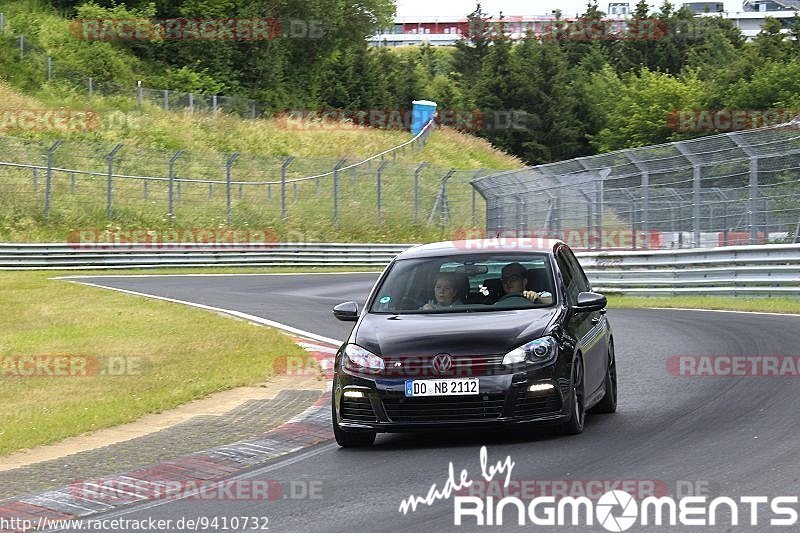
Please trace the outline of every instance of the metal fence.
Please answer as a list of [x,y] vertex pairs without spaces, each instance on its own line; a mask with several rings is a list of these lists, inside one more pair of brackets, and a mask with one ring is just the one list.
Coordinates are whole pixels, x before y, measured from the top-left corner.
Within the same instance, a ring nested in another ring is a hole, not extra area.
[[616,249],[706,247],[795,241],[800,231],[800,121],[783,125],[619,151],[496,174],[473,180],[472,184],[487,201],[486,226],[488,234],[558,237],[578,249]]
[[165,110],[185,109],[189,112],[200,111],[214,112],[219,111],[253,119],[271,115],[274,110],[264,103],[257,100],[237,95],[204,94],[199,92],[188,92],[171,89],[148,88],[134,82],[124,83],[104,77],[100,78],[75,69],[58,58],[50,55],[22,34],[11,36],[9,32],[4,33],[0,26],[0,49],[4,49],[6,54],[12,55],[43,83],[53,81],[66,82],[90,96],[97,94],[108,95],[126,95],[141,107],[147,104],[156,106]]
[[175,151],[78,141],[47,141],[0,135],[0,205],[9,210],[64,220],[85,214],[81,227],[98,220],[136,219],[147,225],[171,224],[226,225],[262,227],[291,222],[294,228],[356,226],[367,224],[424,224],[446,227],[473,226],[484,207],[482,199],[467,184],[486,171],[437,168],[426,163],[409,162],[409,156],[421,149],[433,127],[432,121],[418,135],[403,143],[364,160],[263,156],[253,154]]

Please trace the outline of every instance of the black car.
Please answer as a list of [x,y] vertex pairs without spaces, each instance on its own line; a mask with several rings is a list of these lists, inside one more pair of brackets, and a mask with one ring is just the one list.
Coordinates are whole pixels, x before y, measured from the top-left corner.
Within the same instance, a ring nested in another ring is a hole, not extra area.
[[[336,354],[332,394],[332,423],[339,446],[371,446],[377,433],[497,425],[514,425],[533,422],[557,424],[564,432],[575,434],[583,431],[585,411],[614,413],[617,402],[617,384],[612,330],[605,315],[606,297],[593,291],[578,261],[565,243],[555,240],[507,243],[491,239],[434,243],[414,247],[398,255],[379,277],[362,310],[355,301],[339,304],[333,309],[337,319],[357,321],[350,335]],[[524,290],[504,294],[519,278],[523,278]]]

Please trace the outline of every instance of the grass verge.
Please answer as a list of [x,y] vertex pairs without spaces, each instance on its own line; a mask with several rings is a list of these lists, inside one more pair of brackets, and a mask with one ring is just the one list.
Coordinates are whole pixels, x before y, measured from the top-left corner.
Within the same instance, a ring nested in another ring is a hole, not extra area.
[[702,296],[637,297],[608,295],[609,308],[652,308],[656,307],[743,311],[800,314],[800,299],[784,297],[756,298]]
[[[0,290],[4,296],[4,304],[0,309],[0,421],[0,455],[132,421],[146,414],[161,412],[215,392],[265,381],[273,372],[273,364],[280,356],[302,356],[306,353],[280,332],[200,310],[181,306],[178,313],[174,304],[49,279],[54,272],[5,272],[0,275]],[[14,356],[51,354],[81,356],[91,360],[96,357],[113,357],[138,362],[130,375],[81,377],[19,377]]]

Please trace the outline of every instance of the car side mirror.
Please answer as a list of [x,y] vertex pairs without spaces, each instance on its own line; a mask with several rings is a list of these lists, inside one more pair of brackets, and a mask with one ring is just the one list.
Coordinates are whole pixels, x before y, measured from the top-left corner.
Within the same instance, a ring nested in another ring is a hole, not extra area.
[[577,303],[571,307],[575,313],[582,313],[599,311],[605,308],[607,304],[607,298],[602,294],[591,292],[580,292],[577,297]]
[[356,321],[358,318],[359,311],[357,302],[351,301],[346,302],[334,306],[333,311],[335,318],[344,321]]

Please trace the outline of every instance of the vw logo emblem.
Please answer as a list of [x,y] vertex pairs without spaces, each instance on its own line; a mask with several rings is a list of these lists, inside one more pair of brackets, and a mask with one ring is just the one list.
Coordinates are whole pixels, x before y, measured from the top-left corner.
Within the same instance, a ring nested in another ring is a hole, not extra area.
[[433,371],[438,374],[443,374],[447,373],[451,371],[453,365],[451,356],[446,353],[440,353],[435,356],[432,361]]

